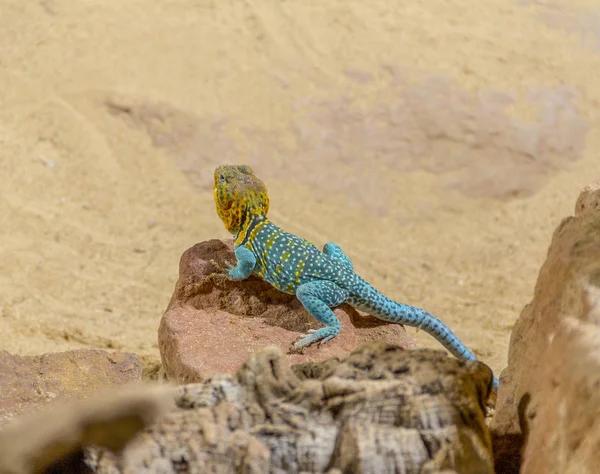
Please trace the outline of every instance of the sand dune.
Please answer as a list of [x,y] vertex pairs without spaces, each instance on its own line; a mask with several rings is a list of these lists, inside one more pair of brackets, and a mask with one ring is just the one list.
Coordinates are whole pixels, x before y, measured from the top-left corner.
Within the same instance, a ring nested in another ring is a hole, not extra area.
[[[571,214],[580,189],[600,176],[598,121],[600,38],[595,37],[600,11],[598,2],[580,0],[561,3],[449,0],[425,2],[355,1],[305,2],[297,0],[252,2],[176,0],[157,2],[147,0],[86,2],[4,2],[0,9],[0,101],[0,348],[19,354],[32,354],[78,347],[106,347],[138,352],[148,359],[157,359],[156,329],[174,287],[180,254],[197,241],[227,236],[215,214],[210,191],[213,167],[221,163],[249,163],[266,181],[272,195],[272,219],[320,245],[333,239],[352,257],[359,272],[393,298],[426,308],[443,318],[470,347],[497,372],[505,366],[510,329],[529,298],[552,232],[562,217]],[[420,344],[439,347],[429,336],[418,334]]]

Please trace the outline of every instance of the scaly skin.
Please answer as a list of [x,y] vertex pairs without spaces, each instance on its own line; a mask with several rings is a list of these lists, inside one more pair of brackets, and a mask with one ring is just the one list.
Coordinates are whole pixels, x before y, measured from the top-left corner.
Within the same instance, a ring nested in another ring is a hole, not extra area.
[[[382,320],[420,328],[434,337],[450,352],[459,359],[468,360],[476,359],[474,355],[443,322],[423,309],[396,302],[388,298],[355,273],[351,261],[338,245],[331,242],[326,244],[322,251],[308,241],[285,231],[271,222],[267,217],[269,200],[266,187],[248,165],[224,165],[216,168],[214,175],[214,197],[217,213],[228,231],[235,237],[234,246],[237,262],[235,266],[230,265],[224,270],[231,280],[244,280],[254,273],[281,291],[296,295],[308,312],[326,327],[311,331],[294,344],[297,350],[316,342],[325,343],[339,334],[341,325],[331,308],[345,302]],[[493,379],[493,391],[497,392],[498,380]]]

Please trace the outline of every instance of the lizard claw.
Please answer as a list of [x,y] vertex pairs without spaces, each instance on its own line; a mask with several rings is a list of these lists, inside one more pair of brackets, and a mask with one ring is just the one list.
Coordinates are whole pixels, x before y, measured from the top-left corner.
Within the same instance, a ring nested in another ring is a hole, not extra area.
[[291,351],[293,353],[303,353],[304,349],[311,345],[315,344],[321,346],[325,343],[333,338],[337,334],[323,334],[323,328],[320,329],[308,329],[305,334],[300,335],[297,340],[293,345]]
[[304,352],[305,347],[299,347],[295,344],[292,344],[289,349],[289,354],[303,354]]
[[304,353],[304,350],[312,343],[304,341],[303,340],[309,335],[308,333],[311,333],[315,331],[310,329],[308,330],[307,330],[307,334],[302,334],[297,337],[297,339],[292,345],[290,349],[290,353],[295,353],[300,354]]
[[235,267],[227,260],[224,260],[223,264],[221,264],[217,262],[213,259],[211,259],[210,262],[213,265],[221,272],[224,273],[229,273],[230,270]]
[[211,274],[206,277],[205,281],[209,281],[218,278],[224,278],[231,279],[230,272],[234,267],[229,261],[225,260],[223,265],[219,263],[212,259],[209,262],[213,265],[219,270]]

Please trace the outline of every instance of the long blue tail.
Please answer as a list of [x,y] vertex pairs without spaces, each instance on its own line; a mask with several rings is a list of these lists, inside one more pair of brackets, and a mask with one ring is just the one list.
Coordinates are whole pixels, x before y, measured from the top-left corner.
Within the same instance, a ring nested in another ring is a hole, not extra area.
[[[476,360],[475,356],[452,331],[446,324],[430,313],[422,309],[393,301],[375,289],[361,277],[353,289],[347,302],[357,308],[385,321],[416,327],[423,330],[432,336],[446,348],[454,356],[462,360]],[[498,380],[494,376],[493,389],[496,393],[498,386]]]

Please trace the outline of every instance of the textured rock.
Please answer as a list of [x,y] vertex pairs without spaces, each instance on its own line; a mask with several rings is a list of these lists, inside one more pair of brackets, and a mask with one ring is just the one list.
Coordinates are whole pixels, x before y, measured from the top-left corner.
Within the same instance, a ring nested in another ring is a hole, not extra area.
[[586,291],[584,312],[580,318],[566,317],[561,323],[545,355],[545,360],[535,382],[543,399],[534,411],[528,406],[525,410],[527,440],[524,451],[521,473],[526,474],[546,473],[551,474],[576,474],[597,472],[600,465],[600,423],[600,390],[600,296],[600,287],[591,287]]
[[77,350],[33,356],[22,356],[12,355],[5,351],[0,351],[0,424],[13,416],[34,411],[50,401],[58,398],[85,397],[101,388],[141,381],[142,369],[137,356],[133,354],[91,349],[92,350]]
[[119,451],[134,438],[137,433],[154,421],[157,417],[173,408],[173,388],[157,387],[129,387],[118,394],[107,392],[97,394],[86,400],[54,402],[39,413],[17,420],[0,430],[0,474],[27,474],[43,472],[70,473],[80,473],[91,472],[84,462],[84,447],[89,446],[98,446],[115,451]]
[[[320,324],[306,312],[299,301],[293,296],[282,293],[255,276],[241,282],[233,282],[223,278],[205,279],[216,270],[209,260],[235,262],[232,243],[212,240],[198,244],[184,252],[180,261],[179,278],[169,305],[161,321],[158,339],[164,369],[169,379],[180,383],[201,382],[216,373],[234,373],[252,353],[269,345],[276,345],[288,351],[301,334],[310,328],[319,328]],[[406,333],[402,325],[385,323],[371,316],[360,313],[347,305],[343,305],[335,311],[342,324],[342,331],[336,338],[321,346],[314,345],[306,349],[303,354],[286,353],[287,362],[292,364],[332,357],[346,357],[358,344],[376,339],[408,348],[414,347],[414,341]]]
[[583,189],[578,198],[576,203],[575,210],[575,215],[580,216],[588,212],[592,212],[596,210],[600,210],[600,181],[593,184],[587,186]]
[[[596,383],[600,358],[596,337],[596,323],[589,319],[590,303],[585,303],[583,292],[587,285],[600,287],[600,210],[588,205],[595,201],[588,187],[578,201],[578,216],[564,219],[554,233],[546,261],[540,271],[533,299],[523,310],[513,329],[510,342],[508,366],[503,373],[492,427],[498,473],[518,472],[523,445],[529,460],[537,449],[537,456],[546,456],[548,469],[536,470],[530,467],[525,472],[567,472],[564,465],[555,458],[558,454],[575,453],[577,447],[572,445],[573,436],[571,423],[580,415],[594,421],[598,404],[590,395],[586,401],[584,395],[568,385],[578,382],[584,391]],[[541,429],[549,430],[544,437],[563,437],[558,444],[540,444]],[[560,421],[563,425],[548,425],[549,420]],[[528,461],[526,466],[535,466],[536,462]],[[568,420],[561,411],[569,414]],[[555,450],[550,453],[550,445]]]
[[276,347],[270,347],[250,357],[235,375],[219,375],[202,384],[193,384],[177,388],[176,408],[139,436],[136,443],[129,446],[119,455],[101,450],[91,450],[88,457],[90,465],[99,473],[159,472],[164,474],[179,472],[259,473],[342,472],[381,473],[493,473],[491,442],[484,420],[484,406],[492,376],[490,368],[477,361],[464,362],[448,356],[444,351],[422,350],[406,351],[397,346],[378,342],[370,342],[358,348],[345,360],[330,359],[320,363],[309,362],[290,368],[282,351]]

